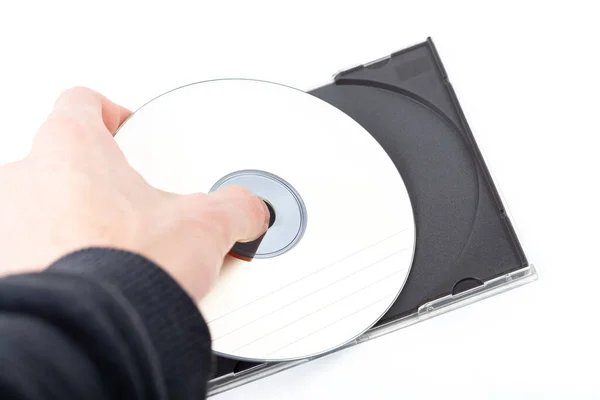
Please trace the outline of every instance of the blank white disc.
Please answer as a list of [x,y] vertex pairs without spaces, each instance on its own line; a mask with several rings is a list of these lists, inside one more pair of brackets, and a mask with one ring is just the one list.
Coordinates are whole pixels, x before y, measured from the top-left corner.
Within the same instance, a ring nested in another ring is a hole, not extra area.
[[[402,178],[387,154],[371,135],[347,115],[312,95],[282,85],[252,80],[233,79],[210,81],[186,86],[164,94],[142,107],[119,130],[116,139],[131,165],[154,187],[177,193],[207,192],[224,177],[239,171],[261,171],[279,178],[292,188],[288,191],[277,187],[277,179],[267,194],[255,193],[274,204],[288,204],[275,207],[276,221],[263,240],[270,245],[289,241],[290,231],[303,224],[290,245],[279,254],[269,251],[267,256],[247,261],[228,256],[216,286],[198,305],[211,331],[213,350],[218,354],[239,359],[266,361],[278,361],[304,358],[332,350],[351,341],[376,323],[390,307],[402,289],[411,267],[415,243],[415,228],[411,204]],[[295,209],[293,192],[299,196],[304,212]]]

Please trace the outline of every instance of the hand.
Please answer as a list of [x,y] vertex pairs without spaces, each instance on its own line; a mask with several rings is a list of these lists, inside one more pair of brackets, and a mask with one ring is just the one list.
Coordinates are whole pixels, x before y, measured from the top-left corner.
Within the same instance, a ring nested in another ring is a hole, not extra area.
[[30,154],[23,160],[0,167],[0,185],[3,194],[0,201],[0,274],[40,271],[53,261],[75,250],[95,246],[109,247],[132,251],[147,257],[165,270],[197,301],[203,296],[217,277],[224,258],[236,241],[254,240],[267,230],[269,216],[264,202],[244,188],[230,187],[208,194],[178,195],[153,188],[129,165],[112,136],[123,121],[130,116],[131,112],[113,103],[97,93],[85,88],[73,88],[59,97],[50,116],[37,133]]

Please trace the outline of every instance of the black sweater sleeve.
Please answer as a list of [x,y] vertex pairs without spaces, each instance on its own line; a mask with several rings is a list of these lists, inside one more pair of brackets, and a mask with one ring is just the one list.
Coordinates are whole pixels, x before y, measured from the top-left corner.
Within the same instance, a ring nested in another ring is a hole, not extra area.
[[135,254],[119,250],[94,248],[78,251],[58,260],[42,273],[12,276],[0,279],[0,399],[129,399],[203,399],[206,395],[206,387],[211,365],[210,335],[207,326],[193,301],[164,271],[147,259]]

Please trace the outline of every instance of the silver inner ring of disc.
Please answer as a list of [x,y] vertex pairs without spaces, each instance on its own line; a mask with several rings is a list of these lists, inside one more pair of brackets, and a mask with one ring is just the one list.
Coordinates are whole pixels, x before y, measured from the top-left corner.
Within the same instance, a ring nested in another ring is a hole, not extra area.
[[[258,170],[240,170],[227,175],[216,182],[210,190],[212,192],[220,188],[235,185],[245,187],[258,196],[270,203],[274,210],[276,218],[274,224],[268,229],[256,251],[252,256],[256,258],[268,258],[278,256],[292,249],[303,236],[307,223],[307,214],[305,205],[298,192],[285,180],[271,173]],[[237,252],[234,244],[233,251],[243,256],[249,256],[242,250]]]

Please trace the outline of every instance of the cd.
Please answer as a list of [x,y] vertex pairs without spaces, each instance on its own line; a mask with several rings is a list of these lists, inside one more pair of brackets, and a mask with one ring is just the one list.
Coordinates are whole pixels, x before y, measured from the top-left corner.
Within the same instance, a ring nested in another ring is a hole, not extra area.
[[271,226],[261,240],[248,244],[236,244],[226,259],[216,284],[198,306],[209,326],[213,352],[232,358],[257,361],[279,361],[306,358],[330,351],[351,341],[376,323],[397,298],[410,271],[415,245],[415,227],[412,206],[402,178],[383,148],[367,131],[343,112],[307,93],[280,84],[244,79],[224,79],[191,84],[163,94],[137,110],[118,131],[116,139],[129,162],[152,186],[180,194],[213,191],[228,185],[243,185],[265,200],[272,214]]

